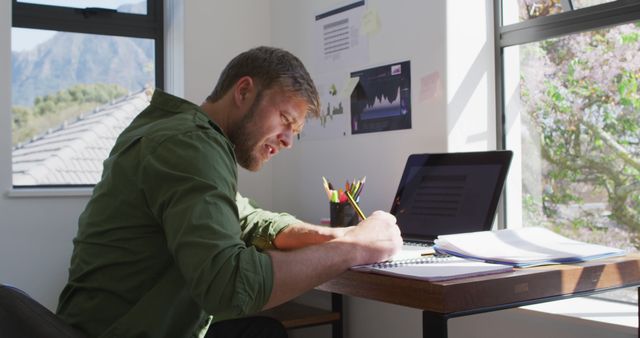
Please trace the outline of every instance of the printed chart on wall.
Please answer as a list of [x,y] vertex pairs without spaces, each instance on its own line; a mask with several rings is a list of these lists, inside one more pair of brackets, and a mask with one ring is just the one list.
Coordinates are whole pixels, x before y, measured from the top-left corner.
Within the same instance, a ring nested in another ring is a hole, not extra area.
[[314,76],[313,79],[319,93],[321,106],[320,118],[307,118],[304,129],[300,135],[300,139],[328,139],[337,137],[346,136],[349,130],[349,100],[350,94],[345,87],[349,85],[349,78],[347,73],[333,73]]
[[315,32],[316,38],[314,42],[316,59],[316,70],[319,72],[328,72],[366,64],[368,63],[368,39],[362,30],[362,22],[365,11],[365,1],[362,0],[337,8],[329,10],[315,16]]
[[357,134],[406,129],[411,129],[411,90],[410,61],[404,61],[350,73],[352,78],[358,77],[359,81],[351,94],[351,134]]

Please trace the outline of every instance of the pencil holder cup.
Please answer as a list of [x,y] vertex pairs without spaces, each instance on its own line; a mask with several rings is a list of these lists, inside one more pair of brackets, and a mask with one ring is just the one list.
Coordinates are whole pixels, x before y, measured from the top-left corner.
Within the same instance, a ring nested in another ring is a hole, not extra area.
[[358,224],[359,220],[358,216],[354,209],[352,205],[346,202],[344,203],[340,203],[330,202],[330,223],[331,227],[343,227],[350,226]]

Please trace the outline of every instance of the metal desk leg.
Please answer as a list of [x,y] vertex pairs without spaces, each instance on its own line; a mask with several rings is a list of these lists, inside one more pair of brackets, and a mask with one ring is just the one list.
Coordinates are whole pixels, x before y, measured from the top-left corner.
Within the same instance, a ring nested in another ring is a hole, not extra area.
[[441,338],[448,338],[447,323],[448,318],[444,315],[439,313],[427,311],[423,311],[423,338],[430,338],[434,337]]
[[343,338],[343,302],[342,295],[335,293],[331,293],[331,304],[332,312],[339,312],[340,316],[339,320],[332,323],[332,338]]

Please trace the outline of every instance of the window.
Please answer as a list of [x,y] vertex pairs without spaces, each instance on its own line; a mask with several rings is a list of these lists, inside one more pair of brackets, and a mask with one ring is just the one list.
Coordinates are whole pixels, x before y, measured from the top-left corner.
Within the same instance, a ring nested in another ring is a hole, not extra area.
[[147,103],[153,88],[163,88],[163,1],[119,0],[81,1],[13,0],[12,55],[12,158],[14,187],[53,186],[93,186],[101,177],[102,165],[118,135]]
[[503,25],[508,25],[513,23],[526,21],[534,18],[553,15],[578,9],[594,6],[600,4],[611,2],[616,0],[516,0],[502,0],[501,5],[503,9],[503,13],[517,13],[517,15],[502,15]]
[[[636,1],[536,1],[522,0],[504,7],[496,0],[496,19],[510,24],[496,23],[497,86],[498,117],[502,126],[501,142],[504,148],[515,150],[514,163],[506,191],[506,226],[544,226],[571,238],[636,251],[640,248],[640,73],[640,4]],[[615,295],[616,299],[637,302],[637,294],[635,290]],[[539,14],[536,18],[528,16],[534,4]],[[560,2],[563,11],[554,12]]]
[[126,13],[147,14],[146,1],[133,0],[110,0],[106,1],[102,0],[17,0],[17,2],[34,4],[69,7],[81,9],[90,8],[98,8],[114,10],[121,13]]

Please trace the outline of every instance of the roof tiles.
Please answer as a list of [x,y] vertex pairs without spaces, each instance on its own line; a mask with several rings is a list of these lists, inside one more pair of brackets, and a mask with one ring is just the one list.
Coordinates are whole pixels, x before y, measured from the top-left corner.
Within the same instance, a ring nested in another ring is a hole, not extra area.
[[73,121],[67,121],[58,128],[49,131],[29,142],[14,148],[12,153],[13,165],[13,186],[50,185],[71,185],[94,184],[99,181],[102,171],[102,162],[106,159],[118,136],[130,123],[149,103],[149,92],[144,90],[123,98],[113,103],[84,114]]

